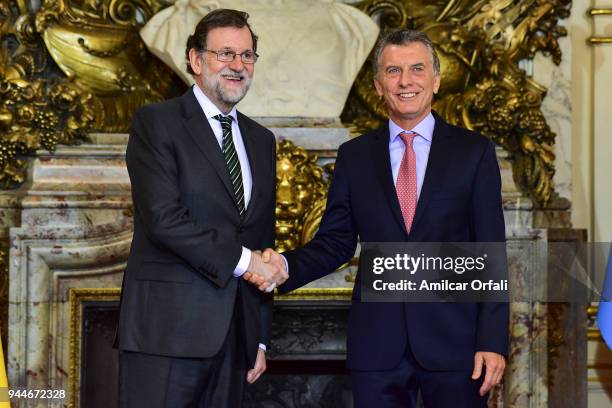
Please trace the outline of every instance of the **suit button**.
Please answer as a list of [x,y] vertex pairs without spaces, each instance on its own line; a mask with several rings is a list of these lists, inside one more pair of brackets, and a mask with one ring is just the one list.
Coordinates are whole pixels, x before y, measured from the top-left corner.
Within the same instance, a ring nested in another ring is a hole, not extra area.
[[240,233],[243,233],[245,231],[245,227],[244,226],[240,226],[238,229],[239,234]]

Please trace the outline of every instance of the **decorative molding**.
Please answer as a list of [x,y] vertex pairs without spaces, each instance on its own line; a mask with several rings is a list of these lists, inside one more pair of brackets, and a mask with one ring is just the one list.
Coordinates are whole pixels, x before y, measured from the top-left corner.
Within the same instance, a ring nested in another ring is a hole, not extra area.
[[[11,230],[10,298],[10,315],[8,355],[9,381],[13,387],[34,389],[48,387],[67,390],[67,399],[71,398],[70,391],[71,351],[70,334],[70,290],[75,287],[107,286],[115,287],[121,284],[121,274],[124,269],[131,240],[131,231],[88,239],[75,235],[74,229],[39,230],[35,232],[21,228],[15,228]],[[18,401],[15,407],[25,407],[25,401]]]
[[69,319],[70,324],[69,351],[69,379],[68,408],[75,408],[79,407],[80,384],[81,364],[82,332],[82,322],[83,303],[94,301],[118,301],[120,296],[120,288],[70,288],[69,293],[70,316]]
[[[588,38],[587,43],[592,46],[595,45],[608,44],[612,44],[612,37],[608,36],[603,37],[599,36],[592,36]],[[601,16],[612,15],[612,8],[591,8],[588,12],[589,17]]]
[[352,297],[353,288],[301,288],[284,295],[275,295],[275,301],[282,301],[325,300],[330,301],[334,300],[343,301],[350,301]]
[[0,340],[2,343],[3,350],[7,350],[8,332],[8,313],[9,307],[8,303],[9,289],[9,241],[8,237],[1,237],[0,240]]

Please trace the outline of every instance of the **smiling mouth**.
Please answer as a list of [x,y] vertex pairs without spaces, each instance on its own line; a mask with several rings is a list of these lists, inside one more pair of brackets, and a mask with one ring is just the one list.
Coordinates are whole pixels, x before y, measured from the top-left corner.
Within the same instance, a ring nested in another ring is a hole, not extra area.
[[397,94],[398,98],[401,100],[410,100],[416,97],[419,93],[420,92],[403,92],[405,93],[401,93]]
[[235,82],[239,82],[243,80],[245,78],[241,75],[237,75],[225,74],[220,76],[223,76],[221,77],[229,81]]

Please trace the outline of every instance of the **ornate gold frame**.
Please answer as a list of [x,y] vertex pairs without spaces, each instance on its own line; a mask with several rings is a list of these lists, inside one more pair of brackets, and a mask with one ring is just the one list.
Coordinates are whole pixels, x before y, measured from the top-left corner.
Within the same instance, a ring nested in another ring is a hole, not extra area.
[[70,334],[69,337],[69,394],[68,407],[73,408],[77,407],[80,380],[82,328],[82,320],[83,302],[92,301],[118,301],[120,297],[121,288],[71,288],[69,291],[69,308],[70,306],[69,325]]
[[[77,407],[80,380],[81,364],[82,320],[83,302],[100,301],[119,301],[121,292],[121,288],[71,288],[69,291],[69,306],[70,310],[69,321],[69,388],[68,407],[73,408]],[[280,295],[276,294],[275,301],[310,301],[315,300],[338,301],[351,301],[352,288],[302,288],[294,291],[286,295]]]
[[353,290],[353,288],[301,288],[293,291],[285,295],[275,295],[275,301],[321,300],[330,301],[351,301]]

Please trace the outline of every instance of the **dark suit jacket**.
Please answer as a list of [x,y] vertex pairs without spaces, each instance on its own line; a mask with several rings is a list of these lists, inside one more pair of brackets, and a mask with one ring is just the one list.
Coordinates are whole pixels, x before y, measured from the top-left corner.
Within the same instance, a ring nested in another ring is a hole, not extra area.
[[236,205],[229,174],[219,144],[191,88],[181,97],[141,108],[134,116],[127,149],[126,160],[131,182],[134,208],[134,235],[123,282],[118,337],[119,349],[176,357],[211,357],[219,351],[226,337],[235,305],[243,310],[247,351],[250,362],[254,363],[259,342],[269,345],[272,299],[271,295],[262,295],[256,288],[232,276],[241,254],[241,245],[253,250],[274,247],[275,215],[275,139],[271,132],[238,112],[238,120],[246,148],[253,177],[252,196],[245,215],[241,218]]
[[[289,266],[290,279],[278,290],[282,293],[295,289],[336,269],[354,255],[358,237],[363,242],[466,242],[470,241],[497,242],[506,240],[501,198],[501,180],[493,142],[473,132],[447,124],[434,112],[435,126],[425,177],[410,233],[406,231],[395,189],[390,165],[388,125],[344,143],[339,149],[325,213],[315,238],[302,248],[285,253]],[[408,344],[421,365],[430,370],[469,370],[473,368],[474,352],[489,351],[507,355],[509,304],[479,303],[361,303],[355,289],[349,322],[347,367],[359,370],[383,370],[393,368],[404,354]],[[359,288],[360,274],[358,270],[355,286]]]

